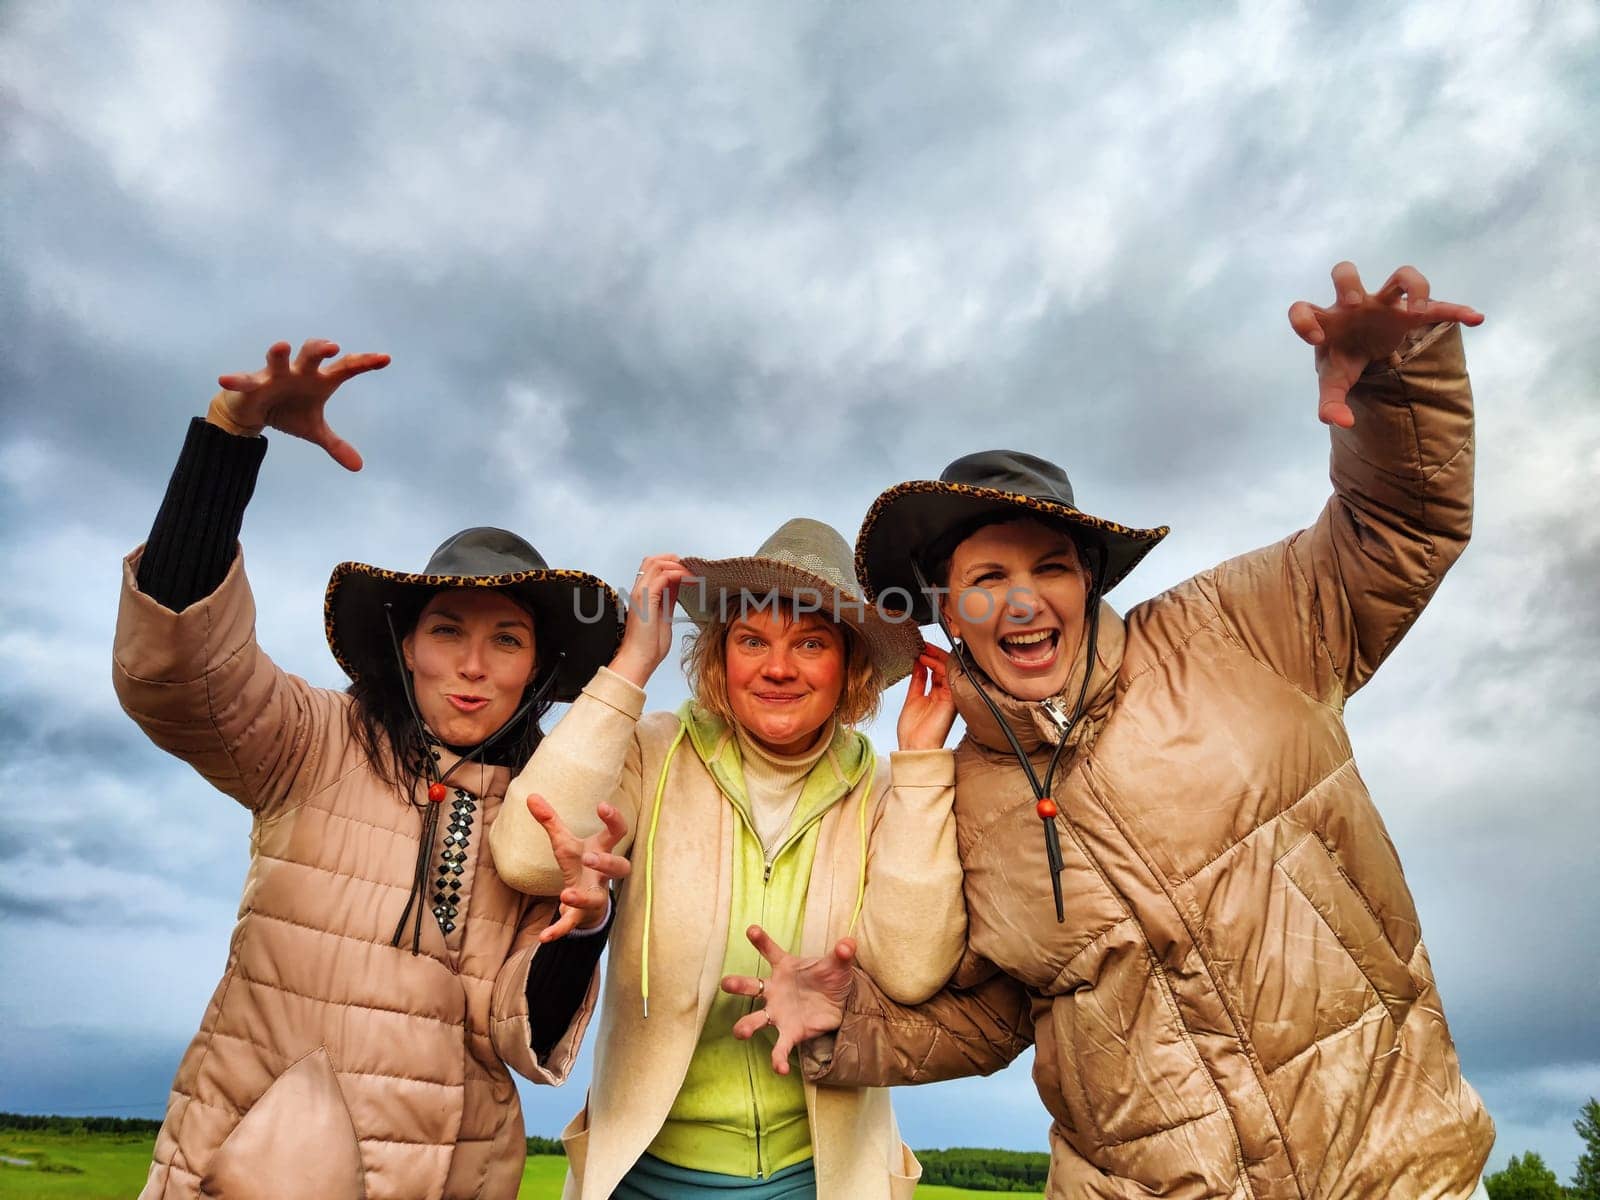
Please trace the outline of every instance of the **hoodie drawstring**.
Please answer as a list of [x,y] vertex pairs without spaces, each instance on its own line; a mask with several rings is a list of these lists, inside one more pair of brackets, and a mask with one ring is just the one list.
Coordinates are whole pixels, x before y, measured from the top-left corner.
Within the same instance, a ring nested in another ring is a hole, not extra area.
[[667,752],[656,785],[646,843],[644,921],[641,951],[641,996],[644,1019],[649,1016],[649,966],[653,901],[653,875],[655,838],[659,822],[664,792],[672,760],[688,730],[687,723],[682,723]]

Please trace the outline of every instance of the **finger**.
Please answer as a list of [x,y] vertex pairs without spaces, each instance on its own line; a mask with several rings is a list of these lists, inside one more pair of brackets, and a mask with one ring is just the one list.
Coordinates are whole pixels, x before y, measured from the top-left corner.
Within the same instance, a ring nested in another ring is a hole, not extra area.
[[1484,317],[1482,313],[1468,306],[1440,301],[1432,301],[1427,314],[1430,319],[1437,321],[1453,321],[1472,327],[1482,324]]
[[391,361],[391,356],[385,353],[363,353],[347,355],[329,365],[325,373],[342,382],[357,375],[386,367]]
[[756,1011],[741,1018],[733,1025],[733,1035],[740,1040],[747,1040],[752,1037],[770,1024],[765,1009],[757,1009]]
[[527,809],[546,831],[553,842],[571,837],[565,825],[554,809],[540,794],[532,793],[527,798]]
[[584,889],[573,887],[564,889],[558,898],[567,909],[583,913],[603,912],[609,903],[609,898],[605,887],[600,886]]
[[618,855],[590,851],[584,854],[581,861],[585,867],[596,872],[607,879],[618,880],[628,877],[631,873],[631,863],[629,859]]
[[1366,299],[1366,292],[1357,269],[1353,263],[1347,260],[1337,264],[1332,268],[1331,275],[1337,302],[1346,305],[1358,305]]
[[596,812],[605,827],[605,832],[601,837],[600,847],[604,851],[609,851],[625,837],[629,829],[620,811],[610,803],[602,803],[597,806]]
[[579,910],[563,908],[558,920],[541,932],[538,936],[538,940],[542,943],[548,943],[565,936],[575,928],[578,920]]
[[309,374],[316,374],[321,363],[339,352],[337,344],[323,339],[308,339],[302,346],[294,362],[294,368],[298,373]]
[[843,938],[834,946],[833,957],[839,965],[848,967],[855,958],[857,951],[857,945],[855,940],[851,938]]
[[278,341],[268,348],[266,355],[266,365],[269,372],[274,373],[280,373],[286,371],[290,364],[290,344],[285,341]]
[[253,374],[225,374],[218,377],[218,384],[225,389],[243,394],[247,394],[256,390],[263,386],[263,381]]
[[947,665],[950,656],[948,651],[941,647],[930,643],[925,643],[919,655],[942,668]]
[[1317,315],[1317,308],[1305,301],[1297,301],[1288,309],[1288,318],[1292,328],[1307,343],[1315,346],[1321,344],[1325,339],[1325,333]]
[[354,472],[362,469],[364,460],[354,446],[328,429],[324,438],[319,439],[319,443],[334,460],[347,470]]
[[780,1028],[772,1053],[771,1058],[773,1069],[777,1074],[786,1076],[790,1071],[789,1058],[795,1044],[794,1039]]
[[1415,267],[1407,265],[1397,268],[1374,296],[1381,304],[1396,305],[1403,295],[1407,301],[1406,307],[1409,311],[1422,312],[1427,310],[1430,292],[1428,280]]
[[1322,423],[1339,428],[1352,428],[1355,423],[1354,414],[1347,402],[1348,390],[1337,384],[1324,380],[1319,386],[1318,418]]
[[786,954],[782,947],[777,944],[760,925],[752,925],[747,930],[747,936],[752,944],[769,964],[776,965]]
[[751,997],[763,995],[763,981],[754,977],[739,975],[727,975],[721,981],[721,989],[728,994]]

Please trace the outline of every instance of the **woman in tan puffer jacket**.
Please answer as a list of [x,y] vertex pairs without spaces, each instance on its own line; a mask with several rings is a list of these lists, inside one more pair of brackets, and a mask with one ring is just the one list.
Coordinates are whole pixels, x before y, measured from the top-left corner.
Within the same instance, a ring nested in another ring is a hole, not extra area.
[[[263,453],[266,424],[317,443],[352,470],[361,458],[326,427],[323,404],[344,380],[387,364],[387,355],[352,355],[328,364],[334,345],[309,341],[292,362],[287,344],[273,346],[262,372],[225,376],[206,420],[195,420],[148,542],[126,559],[113,674],[122,704],[151,738],[251,812],[251,864],[223,976],[175,1078],[144,1198],[375,1200],[512,1200],[520,1185],[526,1142],[510,1067],[539,1082],[560,1083],[570,1069],[592,1005],[607,902],[601,876],[625,874],[626,863],[609,855],[616,831],[592,838],[599,869],[569,874],[568,913],[508,888],[495,873],[486,844],[513,769],[533,750],[548,697],[570,698],[614,650],[619,633],[616,599],[598,579],[548,568],[529,544],[503,530],[469,529],[448,540],[420,576],[341,563],[327,589],[329,645],[354,682],[349,694],[319,689],[281,670],[256,646],[254,606],[235,540]],[[576,925],[595,935],[546,941]]]
[[[992,451],[956,461],[939,481],[902,484],[879,497],[860,531],[857,561],[880,602],[929,580],[948,585],[938,615],[964,646],[951,682],[968,734],[958,749],[956,810],[969,916],[969,953],[949,990],[921,1007],[898,1006],[867,977],[830,960],[785,960],[766,987],[778,1026],[813,1035],[807,1073],[820,1083],[914,1083],[995,1070],[1035,1043],[1035,1083],[1052,1119],[1049,1197],[1463,1198],[1474,1192],[1493,1139],[1492,1124],[1459,1068],[1400,863],[1353,761],[1341,711],[1408,629],[1469,537],[1471,505],[1471,402],[1458,325],[1482,321],[1470,308],[1429,301],[1423,277],[1404,267],[1373,297],[1347,262],[1333,271],[1339,301],[1328,309],[1296,304],[1290,321],[1317,350],[1322,419],[1333,426],[1333,497],[1311,528],[1201,574],[1120,617],[1099,600],[1167,531],[1129,529],[1079,511],[1061,469],[1027,455]],[[796,991],[827,1010],[819,1020],[793,1014]]]

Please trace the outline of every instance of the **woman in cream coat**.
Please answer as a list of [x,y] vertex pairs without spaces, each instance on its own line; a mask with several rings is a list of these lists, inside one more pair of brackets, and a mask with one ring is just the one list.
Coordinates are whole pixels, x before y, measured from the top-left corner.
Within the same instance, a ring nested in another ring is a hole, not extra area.
[[[631,856],[633,874],[619,896],[594,1075],[587,1105],[566,1131],[569,1200],[698,1195],[874,1200],[911,1197],[920,1168],[901,1140],[884,1089],[815,1089],[792,1070],[775,1076],[767,1061],[790,1050],[771,1031],[741,1042],[730,1031],[756,1004],[718,990],[725,973],[755,973],[760,960],[745,933],[755,923],[801,954],[815,954],[846,937],[891,993],[912,1004],[934,993],[953,970],[965,940],[965,914],[952,818],[953,759],[943,746],[954,716],[941,653],[925,648],[913,624],[892,622],[862,601],[844,538],[818,521],[793,520],[750,557],[713,561],[646,558],[636,583],[623,643],[610,667],[601,669],[512,786],[490,842],[501,877],[536,896],[562,892],[561,860],[604,818],[627,827],[617,852]],[[676,712],[641,716],[647,679],[671,649],[674,601],[682,602],[699,628],[684,656],[695,698]],[[852,725],[872,714],[884,686],[912,673],[891,772]]]

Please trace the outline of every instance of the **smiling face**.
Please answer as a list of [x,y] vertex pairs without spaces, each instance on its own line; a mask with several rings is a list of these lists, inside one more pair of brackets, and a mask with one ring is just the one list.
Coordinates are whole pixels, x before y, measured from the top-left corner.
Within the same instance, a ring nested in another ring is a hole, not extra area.
[[536,669],[536,643],[531,615],[502,592],[484,589],[459,589],[439,592],[430,599],[413,629],[401,642],[405,664],[411,675],[417,707],[428,729],[445,743],[456,746],[474,746],[499,729],[515,712]]
[[1039,521],[1027,518],[982,527],[957,545],[951,557],[948,581],[950,592],[940,603],[950,627],[964,640],[980,667],[1006,692],[1022,700],[1043,700],[1062,690],[1077,660],[1083,636],[1089,578],[1070,535]]
[[735,718],[749,735],[773,753],[791,755],[808,750],[834,714],[846,683],[846,638],[841,627],[814,612],[798,615],[758,608],[731,621],[724,644],[727,700]]

